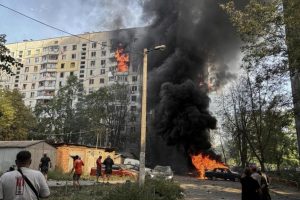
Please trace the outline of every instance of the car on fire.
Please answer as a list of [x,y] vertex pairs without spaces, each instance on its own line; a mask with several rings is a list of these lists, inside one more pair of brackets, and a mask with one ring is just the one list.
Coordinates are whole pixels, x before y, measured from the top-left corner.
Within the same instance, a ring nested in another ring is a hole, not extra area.
[[[133,170],[126,168],[126,166],[120,165],[113,165],[112,168],[112,175],[117,176],[124,177],[122,176],[127,177],[137,177],[137,173]],[[92,167],[90,172],[90,176],[96,176],[96,167]],[[105,174],[105,165],[102,165],[102,174]]]
[[169,180],[173,180],[173,176],[174,176],[173,172],[170,166],[162,166],[159,165],[155,166],[152,170],[148,172],[148,176],[152,179],[160,179]]
[[209,179],[213,180],[220,179],[235,181],[239,181],[241,177],[241,175],[239,173],[231,171],[230,169],[226,168],[215,168],[215,169],[208,171],[205,172],[205,176]]

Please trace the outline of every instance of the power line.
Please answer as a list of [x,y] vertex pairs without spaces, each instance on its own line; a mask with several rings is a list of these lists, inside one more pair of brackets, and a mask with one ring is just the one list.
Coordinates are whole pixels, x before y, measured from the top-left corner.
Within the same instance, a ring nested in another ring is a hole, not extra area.
[[[39,20],[29,16],[14,9],[6,6],[0,3],[0,6],[7,9],[20,15],[34,21],[43,25],[51,28],[56,30],[67,34],[78,38],[81,39],[86,40],[93,43],[96,43],[102,46],[103,47],[111,47],[111,48],[113,47],[109,45],[105,45],[96,41],[91,40],[69,32],[53,26]],[[140,52],[128,51],[131,53],[139,54],[143,54]]]

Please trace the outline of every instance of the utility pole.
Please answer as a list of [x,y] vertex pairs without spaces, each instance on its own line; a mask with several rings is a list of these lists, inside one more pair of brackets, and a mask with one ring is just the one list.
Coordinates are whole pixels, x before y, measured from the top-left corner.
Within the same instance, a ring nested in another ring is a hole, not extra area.
[[150,51],[159,50],[163,50],[167,47],[165,45],[155,46],[154,49],[149,50],[145,48],[144,50],[143,57],[143,77],[142,96],[142,104],[141,123],[141,136],[140,153],[140,157],[139,176],[139,186],[143,186],[145,181],[145,161],[146,143],[146,139],[147,119],[147,68],[148,54]]
[[142,96],[142,102],[141,129],[141,135],[140,154],[140,161],[139,180],[139,186],[143,186],[144,185],[145,177],[145,161],[146,141],[146,137],[147,113],[147,64],[148,50],[146,49],[144,49],[143,68],[143,77]]

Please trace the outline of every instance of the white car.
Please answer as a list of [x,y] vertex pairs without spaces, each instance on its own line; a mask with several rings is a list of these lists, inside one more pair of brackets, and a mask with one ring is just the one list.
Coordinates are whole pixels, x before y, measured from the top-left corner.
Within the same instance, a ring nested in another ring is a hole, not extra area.
[[150,178],[154,178],[169,180],[173,180],[173,172],[170,166],[162,166],[158,165],[156,166],[155,166],[153,170],[151,170],[150,174],[149,172]]

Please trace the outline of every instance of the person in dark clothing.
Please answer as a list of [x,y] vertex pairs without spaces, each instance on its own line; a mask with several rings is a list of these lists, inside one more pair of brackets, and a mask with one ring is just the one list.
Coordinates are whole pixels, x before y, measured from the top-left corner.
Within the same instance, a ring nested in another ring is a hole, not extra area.
[[258,182],[251,177],[251,172],[250,168],[246,168],[244,174],[245,175],[241,178],[242,190],[242,200],[260,200],[260,186]]
[[261,192],[262,190],[261,200],[271,200],[271,197],[269,191],[269,179],[267,175],[266,174],[259,171],[258,173],[261,175]]
[[108,155],[106,159],[105,159],[103,163],[105,166],[105,176],[107,179],[107,184],[109,181],[109,179],[112,173],[112,166],[114,165],[114,161],[111,159],[109,155]]
[[42,158],[41,157],[39,168],[40,166],[40,170],[44,176],[47,181],[47,176],[49,168],[51,168],[52,167],[50,158],[48,157],[46,153],[45,152]]

